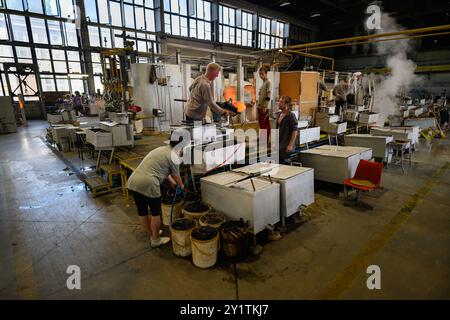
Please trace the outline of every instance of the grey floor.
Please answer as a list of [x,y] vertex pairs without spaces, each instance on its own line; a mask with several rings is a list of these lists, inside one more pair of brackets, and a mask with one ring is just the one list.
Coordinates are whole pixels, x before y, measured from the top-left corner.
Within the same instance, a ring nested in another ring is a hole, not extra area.
[[[176,258],[169,247],[150,249],[145,235],[139,227],[133,201],[126,201],[119,192],[93,199],[76,175],[64,170],[68,165],[41,140],[45,133],[45,122],[30,122],[29,128],[20,128],[18,134],[0,135],[0,299],[278,299],[420,299],[450,299],[450,143],[448,139],[434,140],[431,147],[422,141],[415,156],[412,168],[404,175],[399,167],[391,167],[383,173],[383,191],[363,197],[365,201],[374,205],[374,211],[363,211],[343,206],[342,196],[325,190],[316,193],[316,203],[306,210],[307,221],[285,235],[281,241],[267,244],[259,259],[231,266],[202,270],[195,268],[190,261]],[[67,275],[66,270],[69,265],[78,265],[81,269],[81,290],[68,290],[66,286]],[[378,265],[381,269],[381,290],[367,290],[368,265]],[[78,168],[90,163],[80,163],[75,154],[66,154]]]

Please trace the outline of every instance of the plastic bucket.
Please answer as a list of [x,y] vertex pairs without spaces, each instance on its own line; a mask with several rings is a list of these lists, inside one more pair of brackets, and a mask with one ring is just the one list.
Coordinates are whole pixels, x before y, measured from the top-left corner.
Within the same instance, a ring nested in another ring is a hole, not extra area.
[[199,218],[199,225],[202,226],[210,226],[216,228],[220,228],[221,225],[225,222],[225,218],[223,214],[217,213],[215,212],[211,212],[204,215]]
[[181,214],[183,204],[182,201],[178,201],[180,202],[175,203],[173,208],[172,217],[172,221],[171,218],[172,204],[168,204],[164,203],[161,204],[162,216],[162,221],[163,225],[168,226],[170,226],[170,222],[178,219],[182,217],[182,212]]
[[211,207],[199,201],[191,203],[188,203],[183,206],[182,213],[183,217],[191,219],[198,221],[200,217],[205,215],[211,211]]
[[190,235],[192,231],[196,226],[196,222],[190,219],[183,218],[175,220],[171,225],[170,228],[173,252],[176,256],[185,257],[189,256],[192,252],[191,245]]
[[192,232],[190,237],[192,246],[192,259],[193,263],[196,267],[204,269],[209,268],[215,265],[217,261],[217,255],[220,248],[219,235],[219,231],[215,228],[206,226],[204,227],[195,228]]

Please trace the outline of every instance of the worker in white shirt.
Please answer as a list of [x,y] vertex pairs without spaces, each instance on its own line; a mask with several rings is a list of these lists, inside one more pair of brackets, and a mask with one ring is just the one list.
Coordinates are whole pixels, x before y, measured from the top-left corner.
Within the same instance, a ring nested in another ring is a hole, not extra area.
[[[127,184],[127,188],[132,191],[137,208],[140,223],[149,234],[151,238],[151,247],[157,247],[166,244],[170,241],[170,237],[160,237],[161,213],[161,192],[160,188],[165,179],[168,179],[171,184],[175,186],[184,187],[179,170],[179,165],[181,162],[182,153],[176,154],[175,147],[184,140],[180,137],[177,141],[170,140],[170,145],[160,147],[150,152],[143,160],[129,178]],[[149,207],[151,215],[149,217]]]

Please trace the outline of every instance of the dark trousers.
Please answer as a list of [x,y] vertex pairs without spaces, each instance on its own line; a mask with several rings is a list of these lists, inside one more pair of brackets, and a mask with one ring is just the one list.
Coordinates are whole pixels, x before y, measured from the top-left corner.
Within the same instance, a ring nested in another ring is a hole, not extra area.
[[336,101],[335,104],[336,107],[335,114],[340,115],[340,110],[344,108],[346,102],[344,101]]

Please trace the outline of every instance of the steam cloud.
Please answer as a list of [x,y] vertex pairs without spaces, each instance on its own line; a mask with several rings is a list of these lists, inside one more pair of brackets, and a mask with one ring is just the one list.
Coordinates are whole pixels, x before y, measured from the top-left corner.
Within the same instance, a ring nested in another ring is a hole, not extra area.
[[[378,54],[386,57],[386,66],[392,70],[389,75],[379,77],[375,86],[374,99],[374,111],[379,112],[379,124],[383,124],[389,115],[395,115],[399,114],[399,100],[398,95],[401,93],[407,93],[411,86],[419,82],[419,78],[414,73],[416,66],[414,62],[407,58],[407,53],[414,49],[409,38],[400,40],[388,41],[376,43],[376,49]],[[385,13],[381,14],[381,29],[376,31],[378,34],[398,31],[403,30],[392,17]]]

